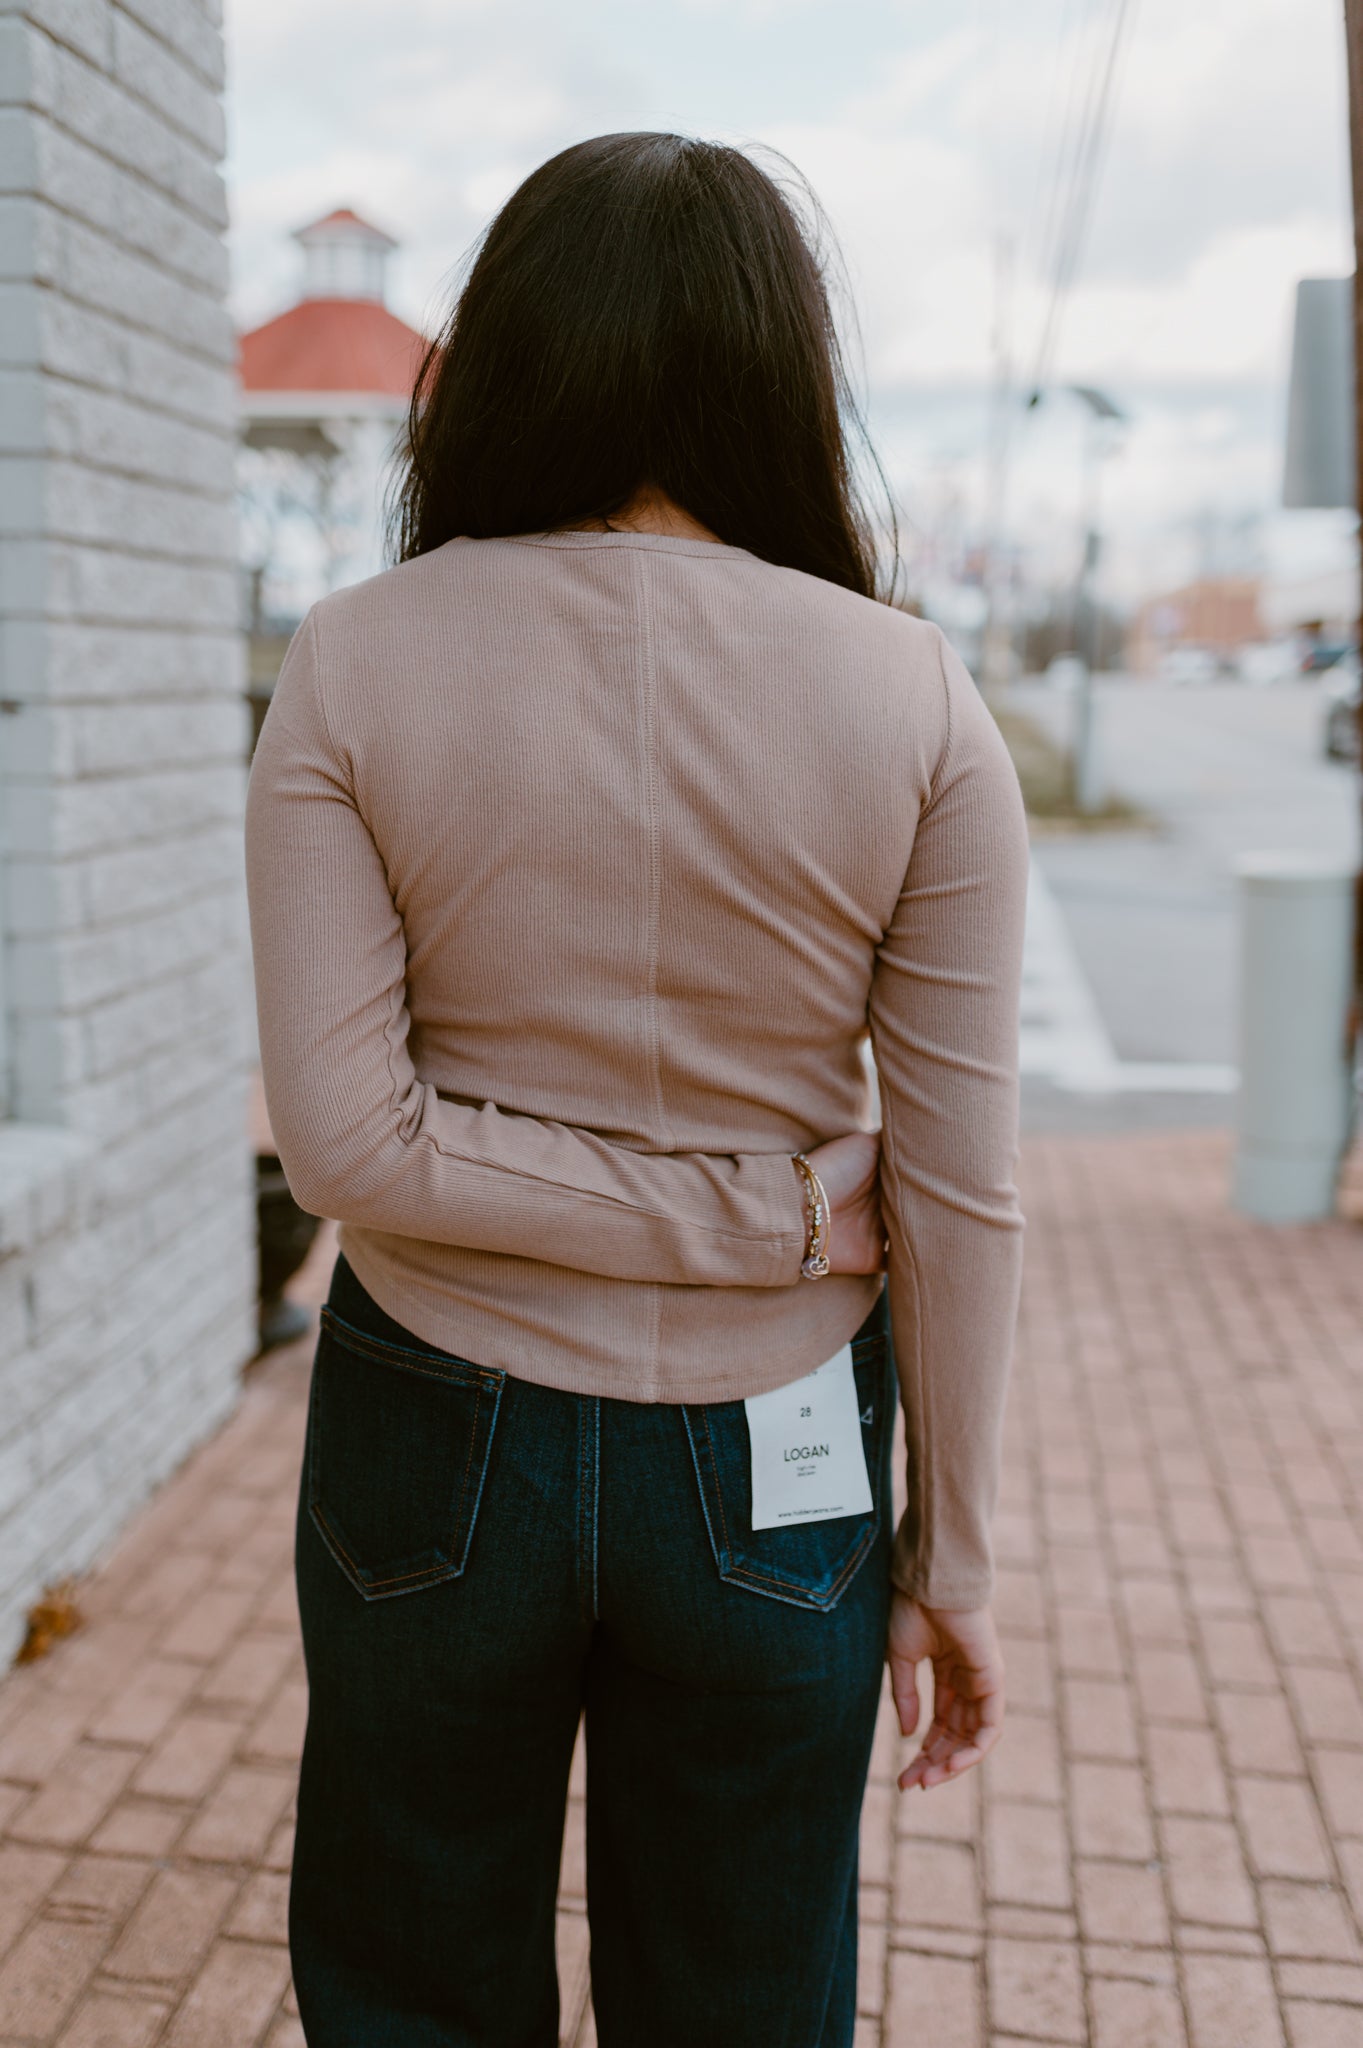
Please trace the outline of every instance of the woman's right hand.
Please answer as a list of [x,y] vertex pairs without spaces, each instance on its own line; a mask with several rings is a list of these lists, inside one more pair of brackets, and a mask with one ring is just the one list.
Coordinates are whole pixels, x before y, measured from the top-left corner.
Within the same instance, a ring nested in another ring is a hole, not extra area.
[[929,1788],[954,1778],[976,1765],[993,1747],[1002,1733],[1005,1707],[1003,1658],[991,1609],[952,1610],[922,1606],[896,1587],[892,1593],[887,1651],[892,1691],[903,1736],[912,1738],[921,1719],[921,1698],[917,1677],[918,1664],[930,1658],[934,1677],[932,1720],[919,1749],[898,1779],[899,1789]]
[[879,1198],[880,1132],[853,1131],[814,1148],[805,1155],[824,1187],[831,1213],[827,1252],[833,1273],[870,1274],[885,1270],[885,1234]]

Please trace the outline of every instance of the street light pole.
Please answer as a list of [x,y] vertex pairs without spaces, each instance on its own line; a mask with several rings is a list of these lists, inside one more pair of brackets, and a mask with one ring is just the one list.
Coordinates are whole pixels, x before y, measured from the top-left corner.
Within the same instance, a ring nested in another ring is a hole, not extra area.
[[980,679],[986,700],[995,703],[1012,676],[1011,565],[1007,557],[1007,503],[1015,392],[1009,342],[1014,247],[1011,238],[1000,234],[995,243],[993,348],[994,352],[994,387],[991,397],[985,479],[984,620],[981,641]]
[[[1363,383],[1363,0],[1344,0],[1355,255],[1354,294],[1354,354],[1356,394]],[[1359,868],[1355,889],[1353,1000],[1350,1015],[1350,1030],[1354,1039],[1363,1028],[1363,867]],[[1354,417],[1356,478],[1355,502],[1363,519],[1363,400],[1356,396]],[[1363,692],[1359,703],[1359,798],[1363,810]],[[1363,593],[1360,589],[1360,612],[1363,616]]]
[[1102,450],[1100,439],[1102,428],[1101,415],[1090,407],[1085,412],[1081,547],[1074,602],[1074,639],[1080,670],[1076,694],[1073,745],[1074,800],[1080,812],[1088,814],[1097,810],[1101,803],[1094,734],[1093,678],[1099,655],[1099,640],[1095,578],[1101,549],[1099,515]]
[[[1081,551],[1074,589],[1074,635],[1079,668],[1072,733],[1073,782],[1076,807],[1085,814],[1098,810],[1103,800],[1094,729],[1093,673],[1100,651],[1094,577],[1101,551],[1098,515],[1102,459],[1112,450],[1105,437],[1109,429],[1125,425],[1127,416],[1105,393],[1091,386],[1072,384],[1065,387],[1085,408],[1084,448],[1081,517],[1082,532]],[[1033,411],[1043,402],[1044,390],[1038,387],[1026,401]]]

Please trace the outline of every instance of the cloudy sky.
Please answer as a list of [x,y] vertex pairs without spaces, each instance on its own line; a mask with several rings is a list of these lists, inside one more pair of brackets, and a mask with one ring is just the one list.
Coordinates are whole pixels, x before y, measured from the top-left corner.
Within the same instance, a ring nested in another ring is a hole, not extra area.
[[[1045,230],[1066,106],[1088,67],[1114,0],[614,0],[568,10],[557,0],[407,0],[396,10],[365,0],[227,0],[237,312],[247,325],[291,302],[298,272],[288,230],[336,204],[352,204],[401,238],[390,301],[419,326],[435,323],[460,254],[527,170],[571,139],[618,128],[665,127],[776,147],[812,180],[841,242],[860,323],[863,375],[873,426],[905,514],[907,553],[929,554],[980,521],[997,320],[1025,379],[1036,354],[1046,305]],[[1275,513],[1294,281],[1350,270],[1340,5],[1328,0],[1136,0],[1084,264],[1063,320],[1053,377],[1102,386],[1131,416],[1103,475],[1112,588],[1128,595],[1204,565],[1234,566],[1260,555],[1305,568],[1340,553],[1339,518]],[[1010,499],[1015,530],[1042,537],[1059,571],[1078,518],[1079,407],[1062,396],[1016,425]]]

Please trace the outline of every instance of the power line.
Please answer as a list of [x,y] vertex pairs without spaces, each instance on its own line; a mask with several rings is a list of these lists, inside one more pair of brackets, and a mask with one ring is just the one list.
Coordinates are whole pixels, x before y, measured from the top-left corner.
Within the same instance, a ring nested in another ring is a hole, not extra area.
[[1133,0],[1113,0],[1105,48],[1100,32],[1095,38],[1092,67],[1077,120],[1069,120],[1074,98],[1067,109],[1066,128],[1071,132],[1062,138],[1060,162],[1049,219],[1056,223],[1050,239],[1050,296],[1038,346],[1031,385],[1033,403],[1048,381],[1055,355],[1063,312],[1077,275],[1110,128],[1115,86],[1134,9]]
[[[1050,295],[1029,390],[1039,392],[1051,370],[1063,310],[1078,268],[1107,133],[1119,61],[1133,0],[1063,0],[1057,27],[1056,59],[1050,76],[1037,173],[1019,243],[1026,248],[1044,195],[1047,200],[1037,266],[1050,280]],[[1021,250],[1003,234],[996,158],[985,151],[995,250],[994,389],[986,451],[985,621],[982,660],[986,690],[999,681],[1002,639],[1011,637],[1003,563],[1011,443],[1016,393],[1010,286],[1011,267]],[[1066,74],[1063,117],[1054,125],[1062,74]],[[978,0],[980,30],[987,0]]]
[[[1065,0],[1057,27],[1056,61],[1051,78],[1042,133],[1044,142],[1038,156],[1037,180],[1024,234],[1026,242],[1045,193],[1048,199],[1037,250],[1038,268],[1047,270],[1057,231],[1062,197],[1067,182],[1066,163],[1075,129],[1074,110],[1085,40],[1094,15],[1093,0],[1085,12],[1081,0]],[[1070,52],[1063,111],[1056,122],[1058,84],[1067,42]]]

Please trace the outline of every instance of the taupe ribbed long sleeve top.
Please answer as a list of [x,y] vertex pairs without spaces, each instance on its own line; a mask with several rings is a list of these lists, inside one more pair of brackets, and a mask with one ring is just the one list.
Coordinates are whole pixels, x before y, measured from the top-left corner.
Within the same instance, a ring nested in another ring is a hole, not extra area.
[[1016,1188],[1019,994],[1028,845],[1018,782],[998,731],[963,665],[935,627],[729,545],[648,534],[578,532],[454,542],[314,605],[290,646],[254,759],[248,806],[248,873],[264,1082],[277,1147],[300,1203],[339,1221],[346,1258],[385,1311],[438,1347],[546,1385],[645,1402],[745,1398],[800,1376],[831,1356],[863,1321],[881,1277],[800,1278],[804,1198],[789,1154],[876,1119],[862,1055],[868,1028],[880,1084],[890,1313],[910,1443],[910,1506],[895,1547],[896,1580],[930,1605],[976,1605],[988,1599],[1001,1415],[1021,1273],[1022,1220]]

